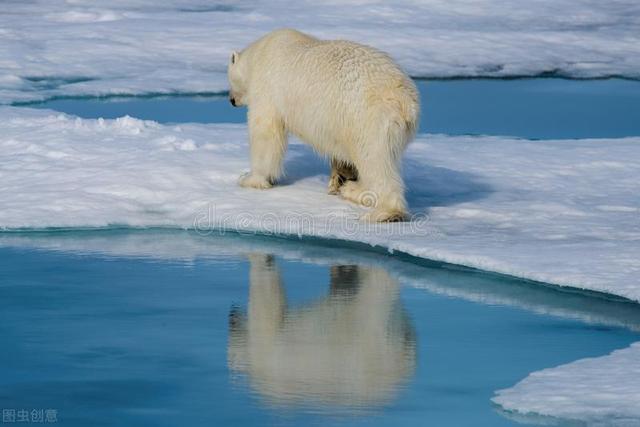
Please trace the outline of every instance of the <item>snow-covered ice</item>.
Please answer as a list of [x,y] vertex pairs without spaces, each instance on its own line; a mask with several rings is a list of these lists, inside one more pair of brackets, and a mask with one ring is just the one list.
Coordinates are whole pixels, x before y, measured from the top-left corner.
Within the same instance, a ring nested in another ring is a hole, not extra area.
[[60,227],[164,227],[197,228],[204,232],[216,227],[342,239],[375,245],[413,255],[560,285],[605,292],[640,301],[640,187],[640,138],[597,140],[531,141],[496,137],[420,136],[404,156],[409,205],[417,218],[409,223],[371,225],[357,220],[362,210],[325,192],[328,167],[305,146],[294,142],[290,147],[285,167],[287,174],[281,185],[267,191],[238,188],[237,177],[248,168],[247,128],[243,125],[162,125],[126,117],[115,120],[85,120],[45,110],[0,107],[0,228],[9,229]]
[[499,391],[493,401],[506,409],[523,415],[532,414],[583,422],[588,426],[607,426],[628,427],[640,425],[640,343],[635,343],[628,348],[616,351],[605,357],[584,359],[561,366],[533,373],[512,388]]
[[424,77],[537,75],[547,73],[578,77],[622,76],[640,78],[640,3],[634,0],[597,1],[545,0],[530,2],[514,0],[429,0],[316,2],[308,0],[294,2],[246,0],[212,2],[203,0],[157,1],[34,0],[30,1],[5,1],[0,4],[0,103],[23,102],[58,96],[192,92],[218,92],[226,90],[226,64],[231,51],[239,49],[266,32],[282,26],[294,27],[323,38],[346,38],[372,45],[389,52],[413,76]]

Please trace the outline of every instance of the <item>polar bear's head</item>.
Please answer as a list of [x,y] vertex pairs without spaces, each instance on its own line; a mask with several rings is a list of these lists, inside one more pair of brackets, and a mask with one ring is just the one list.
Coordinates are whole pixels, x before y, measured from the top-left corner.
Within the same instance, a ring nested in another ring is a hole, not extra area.
[[247,64],[243,64],[241,53],[234,51],[231,56],[228,67],[228,77],[230,88],[229,100],[233,106],[239,106],[246,105],[245,100],[247,89],[247,81],[245,68]]

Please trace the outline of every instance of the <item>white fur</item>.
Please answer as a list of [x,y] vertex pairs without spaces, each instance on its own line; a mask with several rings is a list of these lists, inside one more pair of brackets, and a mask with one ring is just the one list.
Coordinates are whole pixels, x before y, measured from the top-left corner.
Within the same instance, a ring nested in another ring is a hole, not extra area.
[[376,207],[365,218],[376,222],[404,218],[407,211],[400,168],[401,156],[416,131],[419,112],[418,94],[414,82],[385,54],[372,48],[348,41],[323,41],[294,30],[284,29],[269,33],[240,52],[234,52],[229,65],[230,96],[237,105],[247,105],[251,152],[251,172],[240,181],[242,186],[257,188],[269,188],[282,173],[282,163],[287,143],[287,134],[292,133],[310,145],[319,153],[339,163],[355,166],[358,174],[358,181],[349,181],[340,190],[341,196],[355,202]]

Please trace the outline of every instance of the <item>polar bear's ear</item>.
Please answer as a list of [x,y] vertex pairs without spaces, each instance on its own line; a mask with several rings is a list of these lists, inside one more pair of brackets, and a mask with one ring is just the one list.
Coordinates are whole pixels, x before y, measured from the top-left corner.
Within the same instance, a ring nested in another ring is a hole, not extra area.
[[230,61],[232,65],[233,64],[234,64],[238,61],[239,57],[239,53],[237,51],[233,51],[231,55]]

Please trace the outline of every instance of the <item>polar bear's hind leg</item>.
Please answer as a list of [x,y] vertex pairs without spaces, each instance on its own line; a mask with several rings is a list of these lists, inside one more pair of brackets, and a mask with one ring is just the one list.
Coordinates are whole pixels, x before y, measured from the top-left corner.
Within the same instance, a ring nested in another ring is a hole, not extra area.
[[341,195],[346,199],[374,209],[362,217],[363,220],[374,222],[384,222],[405,220],[408,216],[406,201],[404,197],[404,185],[400,170],[401,157],[413,131],[412,124],[396,120],[388,120],[387,122],[381,121],[381,126],[377,129],[372,126],[368,135],[362,135],[367,144],[362,144],[362,148],[354,162],[359,173],[358,182],[348,182],[341,188]]

